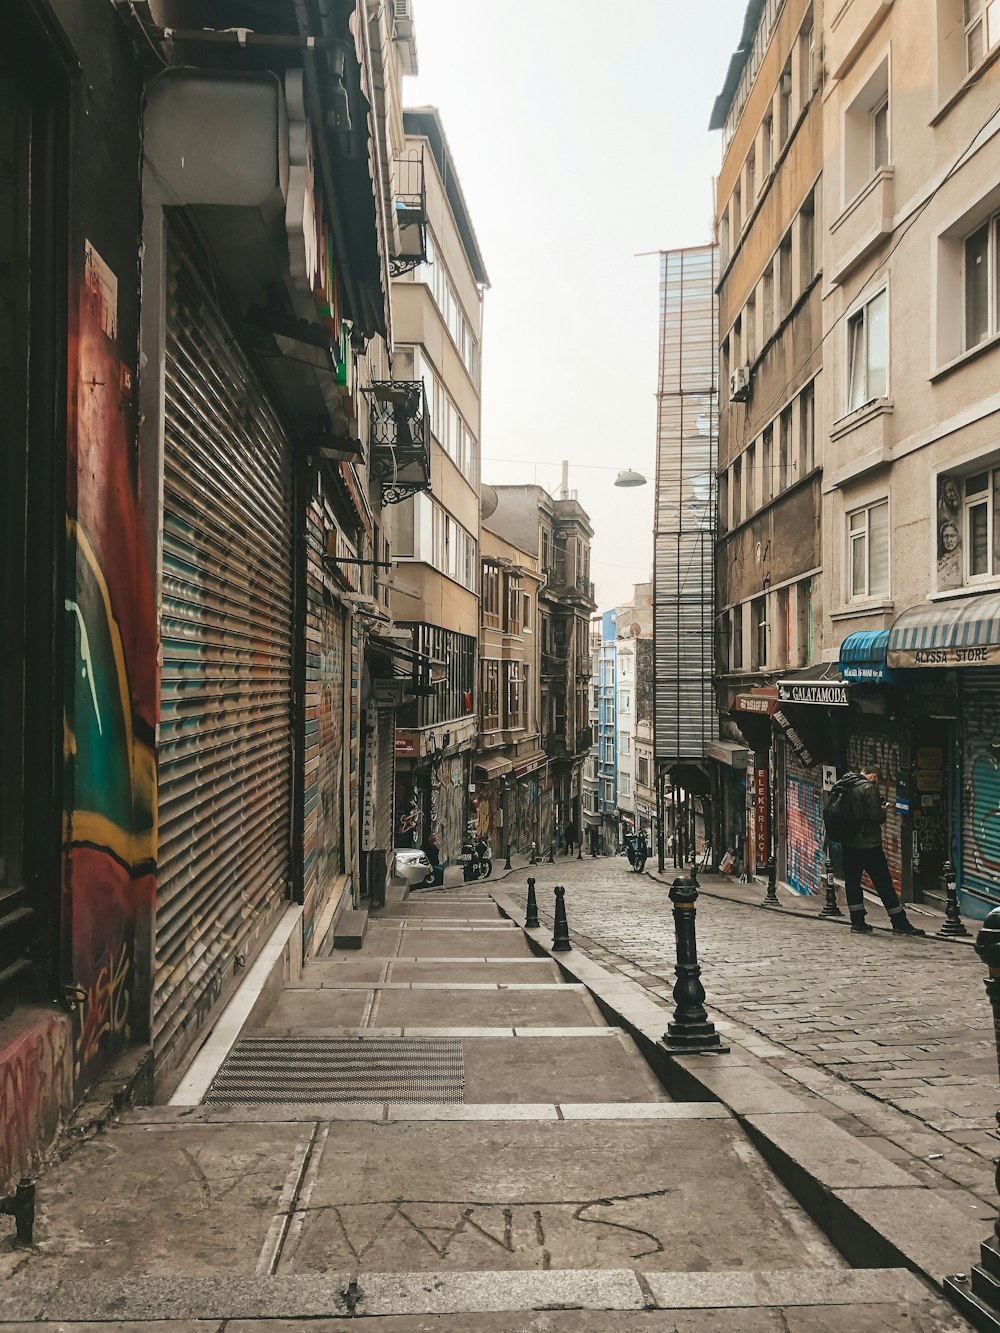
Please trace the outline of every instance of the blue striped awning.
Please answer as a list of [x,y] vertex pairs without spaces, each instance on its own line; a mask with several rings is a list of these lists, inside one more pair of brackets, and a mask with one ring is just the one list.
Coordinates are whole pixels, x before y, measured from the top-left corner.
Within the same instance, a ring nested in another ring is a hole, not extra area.
[[887,666],[886,655],[890,632],[886,630],[856,632],[850,635],[842,642],[839,657],[839,671],[844,680],[862,682],[891,680],[891,674]]
[[966,667],[1000,665],[1000,594],[991,593],[937,604],[927,603],[911,608],[898,618],[890,631],[887,658],[889,667]]

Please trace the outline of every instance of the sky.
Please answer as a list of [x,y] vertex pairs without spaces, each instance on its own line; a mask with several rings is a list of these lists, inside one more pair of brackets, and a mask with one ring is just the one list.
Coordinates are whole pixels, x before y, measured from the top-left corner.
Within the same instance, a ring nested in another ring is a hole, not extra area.
[[[438,106],[492,285],[485,296],[482,356],[482,477],[487,483],[537,483],[557,494],[563,458],[570,461],[570,483],[595,528],[591,565],[600,610],[630,600],[633,584],[651,577],[658,336],[658,261],[646,252],[707,243],[711,239],[712,183],[721,162],[721,135],[706,128],[740,32],[746,0],[634,0],[619,6],[600,0],[412,0],[420,74],[404,82],[405,103]],[[632,467],[650,478],[646,487],[622,490],[613,486],[618,469]]]

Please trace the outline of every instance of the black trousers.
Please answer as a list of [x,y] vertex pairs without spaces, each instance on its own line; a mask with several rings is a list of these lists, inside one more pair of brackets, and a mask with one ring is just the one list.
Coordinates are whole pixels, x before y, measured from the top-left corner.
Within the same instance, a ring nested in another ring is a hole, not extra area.
[[846,900],[851,914],[864,914],[865,908],[861,884],[862,875],[866,872],[890,917],[904,914],[904,909],[895,891],[884,850],[881,845],[876,847],[852,847],[844,845],[842,850]]

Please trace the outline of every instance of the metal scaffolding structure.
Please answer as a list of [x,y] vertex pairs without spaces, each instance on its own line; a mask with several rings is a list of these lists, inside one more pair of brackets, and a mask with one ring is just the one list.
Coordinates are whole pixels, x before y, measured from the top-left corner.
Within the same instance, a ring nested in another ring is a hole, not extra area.
[[661,252],[657,462],[654,531],[654,608],[655,756],[659,770],[704,760],[706,745],[715,738],[716,719],[712,686],[714,650],[713,620],[714,598],[713,549],[715,528],[718,421],[717,247],[707,246]]

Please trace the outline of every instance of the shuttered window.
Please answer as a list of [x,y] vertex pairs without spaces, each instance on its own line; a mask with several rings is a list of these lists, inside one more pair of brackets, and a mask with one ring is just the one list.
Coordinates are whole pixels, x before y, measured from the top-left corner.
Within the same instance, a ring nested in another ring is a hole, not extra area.
[[266,933],[288,890],[290,871],[293,496],[290,443],[253,370],[241,352],[202,275],[187,238],[172,231],[168,275],[163,542],[161,721],[159,751],[159,830],[154,1039],[159,1067],[178,1059]]

